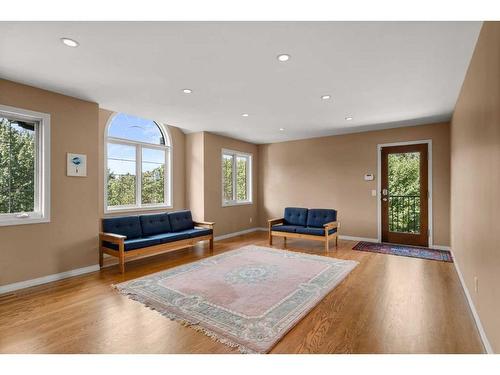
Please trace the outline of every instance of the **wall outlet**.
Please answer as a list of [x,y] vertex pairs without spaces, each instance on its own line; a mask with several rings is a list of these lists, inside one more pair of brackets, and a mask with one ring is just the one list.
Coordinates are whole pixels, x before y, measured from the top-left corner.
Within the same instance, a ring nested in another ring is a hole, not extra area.
[[377,195],[377,190],[373,189],[372,191],[371,189],[371,195],[372,197],[376,197]]
[[251,216],[249,219],[250,224],[251,222],[252,224],[253,219]]
[[476,276],[474,276],[474,289],[477,294],[478,292],[478,277]]

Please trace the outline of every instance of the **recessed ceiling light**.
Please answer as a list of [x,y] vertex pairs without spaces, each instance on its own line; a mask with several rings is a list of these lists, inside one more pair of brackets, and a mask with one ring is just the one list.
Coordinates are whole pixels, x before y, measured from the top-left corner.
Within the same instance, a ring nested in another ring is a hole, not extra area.
[[79,45],[80,44],[76,41],[72,39],[68,38],[61,38],[61,42],[67,46],[70,47],[78,47]]
[[244,113],[240,116],[244,117],[248,117],[250,115],[248,113]]
[[346,121],[350,121],[354,118],[351,116],[346,116],[345,119]]
[[284,131],[286,129],[282,128],[279,128],[280,131]]
[[281,62],[285,62],[289,60],[290,59],[290,55],[286,54],[281,54],[277,56],[278,60]]
[[183,93],[187,94],[191,94],[192,92],[192,90],[190,89],[183,89]]
[[325,95],[322,95],[321,98],[323,100],[327,100],[331,98],[331,95],[327,95],[329,94]]

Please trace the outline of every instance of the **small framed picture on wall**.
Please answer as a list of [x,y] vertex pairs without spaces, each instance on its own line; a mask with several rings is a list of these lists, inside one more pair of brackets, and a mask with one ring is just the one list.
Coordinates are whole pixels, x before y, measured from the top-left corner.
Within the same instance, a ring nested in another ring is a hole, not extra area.
[[86,177],[87,175],[86,156],[85,154],[81,154],[67,153],[67,176]]

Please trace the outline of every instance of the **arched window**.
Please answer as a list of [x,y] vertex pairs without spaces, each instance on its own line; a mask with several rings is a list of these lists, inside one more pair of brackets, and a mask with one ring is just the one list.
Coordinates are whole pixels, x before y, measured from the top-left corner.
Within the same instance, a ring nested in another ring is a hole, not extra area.
[[112,117],[106,130],[105,169],[105,211],[109,212],[122,210],[149,209],[171,207],[171,148],[170,139],[166,128],[157,122],[132,116],[119,112]]

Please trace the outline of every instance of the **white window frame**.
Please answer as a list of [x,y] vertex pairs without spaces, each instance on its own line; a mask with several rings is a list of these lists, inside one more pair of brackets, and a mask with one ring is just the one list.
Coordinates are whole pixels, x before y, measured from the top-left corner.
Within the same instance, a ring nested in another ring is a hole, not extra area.
[[[160,145],[113,137],[108,136],[109,127],[117,113],[114,113],[109,119],[105,129],[104,156],[104,213],[142,211],[164,209],[169,209],[173,207],[172,198],[172,182],[173,178],[172,169],[172,147],[171,138],[167,127],[158,122],[154,121],[158,127],[163,136],[165,141],[165,145]],[[135,165],[136,179],[136,193],[135,197],[136,205],[125,205],[108,207],[108,177],[107,173],[108,165],[108,160],[107,151],[109,143],[131,146],[135,146],[136,156]],[[142,204],[142,148],[156,149],[165,150],[164,190],[164,203],[158,204]]]
[[18,213],[0,214],[0,226],[20,225],[27,224],[45,223],[50,222],[50,114],[32,111],[0,104],[0,116],[13,119],[35,123],[35,169],[34,212]]
[[[251,153],[247,153],[223,148],[221,151],[220,169],[221,171],[221,191],[222,207],[226,207],[244,205],[249,205],[253,204],[252,185],[252,175],[253,170],[252,163],[253,156]],[[247,158],[248,162],[247,175],[247,185],[246,183],[247,191],[247,195],[248,199],[243,201],[236,200],[236,187],[237,175],[236,171],[237,157],[243,157]],[[224,182],[223,165],[223,161],[224,155],[228,155],[233,156],[233,186],[233,200],[225,200],[224,195]]]

